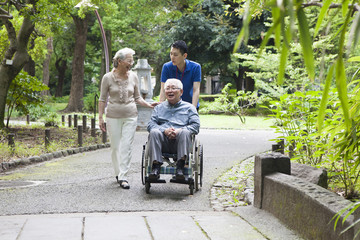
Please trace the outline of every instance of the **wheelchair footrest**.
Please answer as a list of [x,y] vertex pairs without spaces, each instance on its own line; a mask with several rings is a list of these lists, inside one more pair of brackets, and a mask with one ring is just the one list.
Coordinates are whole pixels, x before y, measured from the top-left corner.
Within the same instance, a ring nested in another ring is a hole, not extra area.
[[188,177],[186,177],[183,179],[176,179],[175,175],[171,180],[170,178],[170,182],[173,183],[187,184],[191,184],[189,183],[193,182],[193,179]]
[[146,182],[153,183],[166,183],[166,180],[164,179],[154,179],[148,178],[147,177]]

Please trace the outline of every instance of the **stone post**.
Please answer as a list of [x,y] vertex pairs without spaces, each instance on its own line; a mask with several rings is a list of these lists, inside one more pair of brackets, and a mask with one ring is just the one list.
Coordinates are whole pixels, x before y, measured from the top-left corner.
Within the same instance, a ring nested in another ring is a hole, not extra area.
[[82,117],[83,128],[83,132],[87,132],[87,117],[88,116],[84,115]]
[[290,158],[280,153],[274,152],[270,153],[260,154],[255,156],[254,173],[254,207],[262,209],[263,186],[264,176],[276,172],[278,172],[290,175],[291,171]]
[[96,127],[95,129],[96,122],[95,118],[91,118],[91,136],[94,137],[96,136]]
[[71,128],[72,126],[72,115],[68,115],[68,127]]
[[284,154],[284,145],[285,147],[284,139],[280,139],[280,141],[275,144],[272,145],[272,151],[275,152],[279,152],[283,154]]
[[[151,80],[151,72],[152,68],[151,67],[148,63],[147,59],[139,59],[136,65],[133,70],[136,72],[139,80],[139,85],[140,93],[144,99],[146,101],[150,103],[154,101],[152,99],[153,95],[153,88]],[[149,121],[151,116],[152,110],[153,109],[149,108],[138,105],[137,107],[138,109],[138,117],[137,130],[146,130],[147,124]]]
[[78,125],[77,130],[78,128],[78,146],[81,147],[82,147],[83,143],[83,134],[82,136],[83,132],[83,127],[82,125]]
[[50,129],[45,129],[45,147],[47,150],[50,145]]
[[12,149],[16,148],[15,147],[15,139],[14,141],[15,137],[15,134],[13,133],[9,133],[8,136],[8,146]]
[[74,114],[74,128],[77,128],[78,124],[78,115],[76,114]]

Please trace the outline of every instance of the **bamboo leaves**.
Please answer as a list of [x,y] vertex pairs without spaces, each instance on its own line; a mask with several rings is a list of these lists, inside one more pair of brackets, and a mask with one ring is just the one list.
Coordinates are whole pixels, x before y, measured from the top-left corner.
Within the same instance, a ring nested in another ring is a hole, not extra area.
[[[302,58],[309,80],[314,81],[316,73],[316,68],[311,30],[314,31],[313,37],[318,37],[323,22],[324,22],[329,11],[335,7],[331,0],[326,0],[321,3],[322,4],[318,18],[316,25],[312,30],[309,26],[308,18],[305,12],[305,3],[301,0],[274,0],[267,3],[272,15],[272,24],[266,33],[260,47],[259,56],[268,44],[270,39],[274,38],[274,43],[280,54],[279,72],[277,82],[280,85],[286,82],[285,77],[285,71],[290,51],[291,44],[298,38],[301,46],[303,58]],[[350,1],[345,0],[336,11],[344,18],[343,22],[338,26],[339,31],[333,35],[339,38],[339,48],[336,59],[329,71],[326,78],[326,84],[330,84],[333,78],[335,78],[340,101],[344,116],[344,122],[348,131],[350,127],[349,105],[347,94],[347,84],[344,61],[345,53],[345,41],[348,28],[352,20],[351,32],[348,42],[348,46],[357,44],[360,38],[360,13],[356,14],[355,18],[352,17],[353,13],[353,8],[355,1],[351,1],[352,5],[349,5]],[[252,14],[258,6],[250,1],[246,1],[243,19],[243,26],[234,49],[236,51],[242,42],[246,43],[248,38],[249,26]],[[319,117],[324,116],[325,108],[320,108]],[[297,20],[298,31],[294,31],[294,20]],[[325,90],[323,97],[326,102],[327,93]],[[318,125],[321,129],[322,125],[319,121]],[[324,102],[323,107],[327,104]],[[259,0],[255,2],[259,3]]]
[[314,80],[315,76],[314,59],[312,46],[312,42],[313,42],[310,35],[309,28],[306,16],[304,10],[301,6],[298,6],[296,11],[297,13],[297,17],[299,25],[299,29],[300,41],[302,48],[305,66],[307,70],[310,80]]
[[332,1],[333,0],[328,0],[324,1],[324,2],[319,15],[318,18],[314,33],[314,37],[317,36],[318,33],[322,22],[323,22],[325,15],[327,12],[329,8]]
[[331,84],[331,81],[333,77],[334,67],[334,65],[332,65],[328,73],[327,77],[325,81],[325,85],[320,105],[318,118],[317,120],[317,124],[319,131],[320,132],[321,132],[325,115],[329,92]]

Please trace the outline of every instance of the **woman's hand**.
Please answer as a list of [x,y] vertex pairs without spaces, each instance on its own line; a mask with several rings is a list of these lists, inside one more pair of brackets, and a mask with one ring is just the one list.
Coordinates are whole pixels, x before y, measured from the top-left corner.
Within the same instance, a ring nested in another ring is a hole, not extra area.
[[99,117],[99,125],[100,129],[104,132],[106,132],[106,129],[104,121],[102,117]]
[[160,104],[160,102],[154,102],[150,104],[150,108],[154,108],[156,106]]

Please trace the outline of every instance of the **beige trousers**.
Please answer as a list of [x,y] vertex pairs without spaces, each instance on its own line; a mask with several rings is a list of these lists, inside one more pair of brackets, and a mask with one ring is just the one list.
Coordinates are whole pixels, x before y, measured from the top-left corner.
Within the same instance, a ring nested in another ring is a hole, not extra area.
[[111,156],[114,169],[115,173],[119,180],[126,180],[127,172],[129,171],[131,163],[133,142],[136,129],[137,125],[137,117],[133,118],[106,118],[107,126],[107,130],[109,135],[111,147]]

